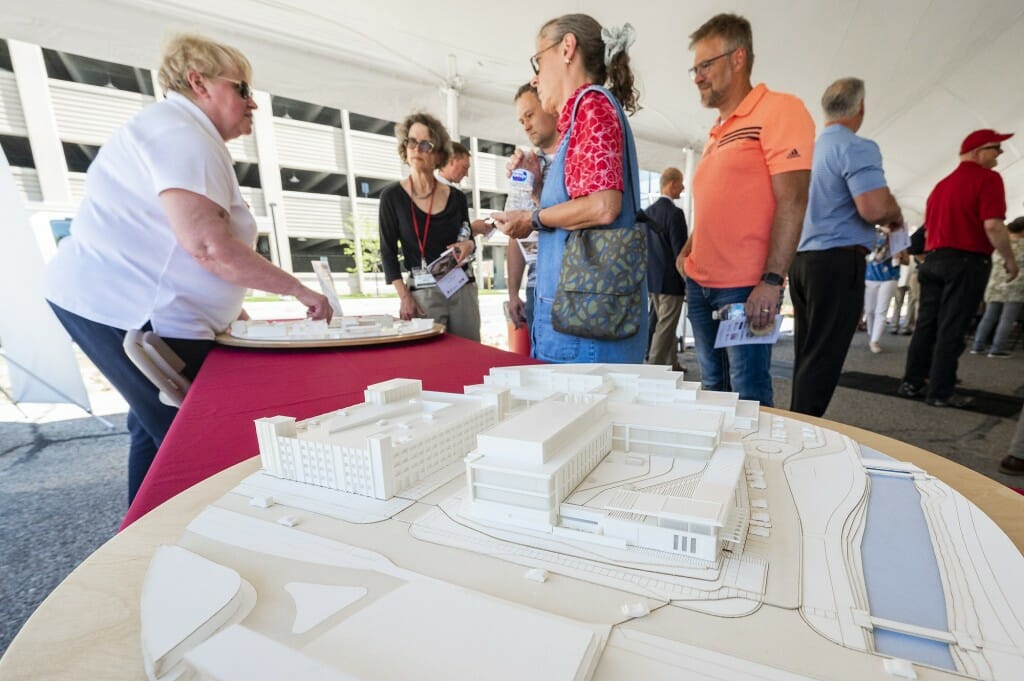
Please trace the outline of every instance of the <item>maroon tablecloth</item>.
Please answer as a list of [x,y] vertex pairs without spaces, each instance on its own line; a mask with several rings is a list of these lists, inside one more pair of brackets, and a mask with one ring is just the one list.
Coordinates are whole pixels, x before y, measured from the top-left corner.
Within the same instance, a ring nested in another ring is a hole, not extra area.
[[191,486],[243,460],[258,454],[253,419],[283,414],[301,419],[362,402],[364,387],[393,378],[421,378],[424,389],[462,393],[463,386],[480,382],[491,367],[535,363],[532,359],[449,335],[423,341],[361,348],[306,350],[255,350],[218,347],[213,350],[202,367],[123,522],[122,529],[163,502]]

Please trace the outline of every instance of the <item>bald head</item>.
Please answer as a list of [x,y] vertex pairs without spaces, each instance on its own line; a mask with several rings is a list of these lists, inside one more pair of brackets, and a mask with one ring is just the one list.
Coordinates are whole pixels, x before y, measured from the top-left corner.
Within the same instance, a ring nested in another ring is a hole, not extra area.
[[675,200],[679,198],[684,188],[683,175],[679,168],[673,167],[668,167],[662,173],[660,179],[660,189],[662,194]]

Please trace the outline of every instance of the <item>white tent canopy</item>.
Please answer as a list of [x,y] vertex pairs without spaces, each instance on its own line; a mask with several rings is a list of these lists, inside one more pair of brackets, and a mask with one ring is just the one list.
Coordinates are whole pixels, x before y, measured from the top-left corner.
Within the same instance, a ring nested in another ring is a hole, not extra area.
[[418,107],[444,115],[443,87],[449,80],[449,55],[454,55],[460,82],[459,133],[488,139],[522,141],[511,100],[516,88],[533,74],[528,64],[537,30],[545,20],[565,12],[586,11],[608,26],[630,21],[637,29],[637,41],[631,51],[644,109],[633,118],[642,167],[654,170],[684,163],[683,147],[700,149],[716,113],[703,108],[685,70],[693,63],[687,36],[706,19],[719,11],[735,11],[749,18],[754,26],[754,81],[801,96],[821,127],[819,100],[823,88],[837,77],[856,75],[868,82],[867,118],[861,133],[880,143],[889,182],[912,222],[920,221],[929,189],[955,166],[959,143],[970,130],[987,127],[1023,134],[1005,143],[999,167],[1006,183],[1010,218],[1024,213],[1024,82],[1020,54],[1024,39],[1024,5],[1018,0],[920,0],[840,2],[757,0],[624,3],[620,0],[495,2],[452,0],[439,4],[378,0],[366,3],[309,0],[81,0],[71,3],[49,0],[0,0],[4,36],[104,60],[146,67],[155,66],[165,37],[179,30],[195,30],[241,48],[254,64],[257,87],[275,94],[393,120]]

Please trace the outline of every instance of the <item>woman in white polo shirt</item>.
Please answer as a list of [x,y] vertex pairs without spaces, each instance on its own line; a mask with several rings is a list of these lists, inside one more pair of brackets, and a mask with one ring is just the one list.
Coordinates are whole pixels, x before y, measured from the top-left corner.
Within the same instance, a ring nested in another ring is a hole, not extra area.
[[258,227],[241,195],[226,141],[252,132],[251,64],[238,50],[195,36],[181,35],[172,39],[165,50],[158,75],[166,98],[146,108],[113,134],[88,169],[85,197],[72,224],[70,237],[63,239],[47,271],[46,297],[69,334],[129,404],[127,423],[131,438],[129,462],[129,503],[134,497],[177,410],[159,402],[157,390],[126,357],[122,345],[126,329],[153,329],[187,362],[183,374],[193,379],[218,333],[243,314],[242,301],[247,287],[293,296],[306,305],[310,318],[330,320],[331,309],[326,299],[254,252]]

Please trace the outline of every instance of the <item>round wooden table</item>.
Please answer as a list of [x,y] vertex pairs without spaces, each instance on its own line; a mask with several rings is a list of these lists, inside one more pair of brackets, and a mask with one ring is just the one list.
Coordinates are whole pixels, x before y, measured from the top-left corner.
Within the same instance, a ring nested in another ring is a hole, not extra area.
[[[140,643],[139,607],[142,583],[152,555],[159,545],[176,543],[186,526],[199,512],[259,468],[258,456],[234,466],[194,486],[158,507],[104,544],[68,576],[34,612],[0,661],[0,681],[62,679],[141,680],[145,679]],[[1024,551],[1024,496],[980,474],[934,454],[878,434],[825,420],[763,407],[764,412],[804,421],[838,432],[897,459],[913,463],[960,492],[996,522],[1020,550]]]

